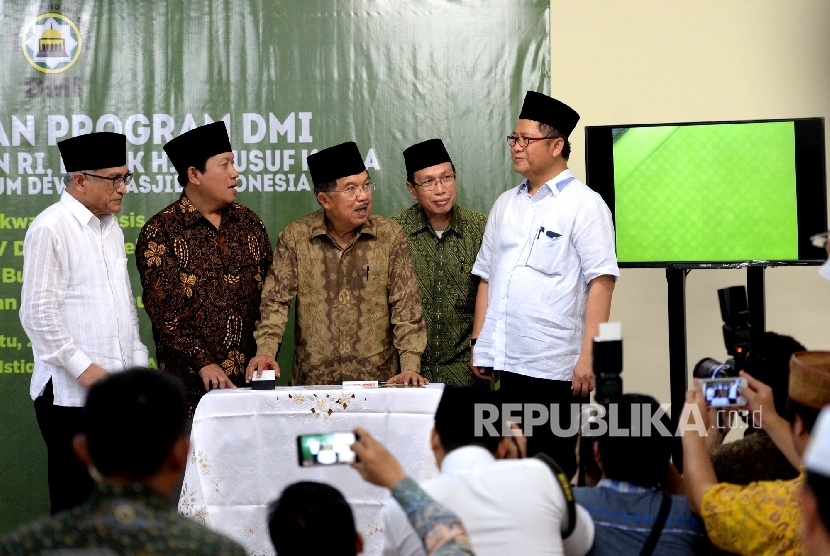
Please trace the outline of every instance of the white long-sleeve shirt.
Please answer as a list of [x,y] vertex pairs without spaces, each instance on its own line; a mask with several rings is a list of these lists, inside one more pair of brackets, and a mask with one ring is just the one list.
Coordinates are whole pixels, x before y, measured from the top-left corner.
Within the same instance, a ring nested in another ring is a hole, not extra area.
[[500,195],[490,212],[481,248],[471,272],[489,283],[489,295],[485,321],[474,350],[474,364],[537,378],[570,381],[582,346],[588,285],[591,280],[602,275],[620,276],[615,253],[614,234],[610,211],[600,196],[574,177],[570,170],[565,170],[545,184],[531,198],[526,182]]
[[21,323],[32,344],[34,356],[34,370],[30,386],[31,398],[35,399],[41,395],[50,379],[53,383],[54,405],[80,407],[85,404],[86,390],[77,379],[93,362],[111,372],[118,372],[133,366],[148,367],[148,350],[140,340],[137,313],[128,275],[123,233],[112,215],[104,215],[100,220],[65,190],[59,202],[47,208],[34,220],[25,237],[23,279],[20,313]]

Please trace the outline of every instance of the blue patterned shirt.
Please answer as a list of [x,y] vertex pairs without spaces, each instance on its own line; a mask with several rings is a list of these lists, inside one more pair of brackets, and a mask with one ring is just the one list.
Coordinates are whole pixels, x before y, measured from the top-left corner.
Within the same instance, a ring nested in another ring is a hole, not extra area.
[[[652,530],[663,499],[663,493],[651,488],[645,488],[622,481],[602,479],[596,487],[576,487],[574,491],[577,502],[586,508],[594,521],[595,529],[594,544],[587,556],[639,554]],[[671,509],[653,554],[669,554],[678,556],[700,554],[710,547],[703,523],[691,510],[685,496],[672,495]]]

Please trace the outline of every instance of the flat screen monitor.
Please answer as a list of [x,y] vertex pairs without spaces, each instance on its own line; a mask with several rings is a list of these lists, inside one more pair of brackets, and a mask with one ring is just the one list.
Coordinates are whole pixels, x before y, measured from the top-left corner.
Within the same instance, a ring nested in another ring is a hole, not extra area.
[[618,263],[623,267],[683,267],[687,268],[821,264],[828,256],[824,250],[811,246],[810,236],[827,230],[824,118],[604,126],[586,126],[586,181],[606,202],[614,217]]

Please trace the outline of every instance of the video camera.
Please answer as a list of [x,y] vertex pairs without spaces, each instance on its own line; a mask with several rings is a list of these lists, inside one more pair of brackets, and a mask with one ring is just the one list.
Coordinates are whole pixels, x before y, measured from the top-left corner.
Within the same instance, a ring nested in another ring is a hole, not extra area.
[[710,357],[702,359],[694,366],[693,373],[694,378],[719,378],[734,377],[744,368],[748,351],[750,347],[750,335],[749,314],[745,286],[734,286],[729,288],[718,289],[718,293],[723,324],[723,334],[726,351],[731,357],[722,363]]
[[592,366],[595,377],[595,398],[598,404],[606,404],[619,397],[623,394],[623,390],[621,374],[623,366],[623,355],[620,323],[600,323],[599,328],[599,335],[593,339],[593,355]]

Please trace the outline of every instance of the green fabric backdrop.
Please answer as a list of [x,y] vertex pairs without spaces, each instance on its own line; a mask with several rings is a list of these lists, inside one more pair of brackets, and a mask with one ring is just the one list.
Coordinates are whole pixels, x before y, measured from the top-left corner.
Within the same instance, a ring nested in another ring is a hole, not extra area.
[[[285,224],[317,208],[303,160],[311,151],[351,139],[357,141],[377,185],[373,210],[387,216],[410,205],[401,153],[408,145],[433,137],[443,137],[459,172],[459,203],[487,212],[499,193],[517,183],[504,138],[513,128],[525,90],[550,90],[549,4],[547,0],[409,0],[405,2],[370,0],[249,0],[24,2],[0,1],[0,92],[0,397],[0,535],[17,524],[48,512],[45,452],[28,393],[33,354],[18,320],[23,240],[31,219],[59,198],[61,169],[56,141],[98,129],[127,133],[130,168],[137,175],[120,213],[140,316],[142,337],[154,355],[150,325],[141,307],[141,289],[132,259],[135,239],[144,221],[177,198],[175,175],[162,150],[163,143],[194,126],[221,119],[228,123],[241,174],[238,201],[252,208],[266,222],[273,243]],[[290,369],[292,336],[279,356],[282,369]]]

